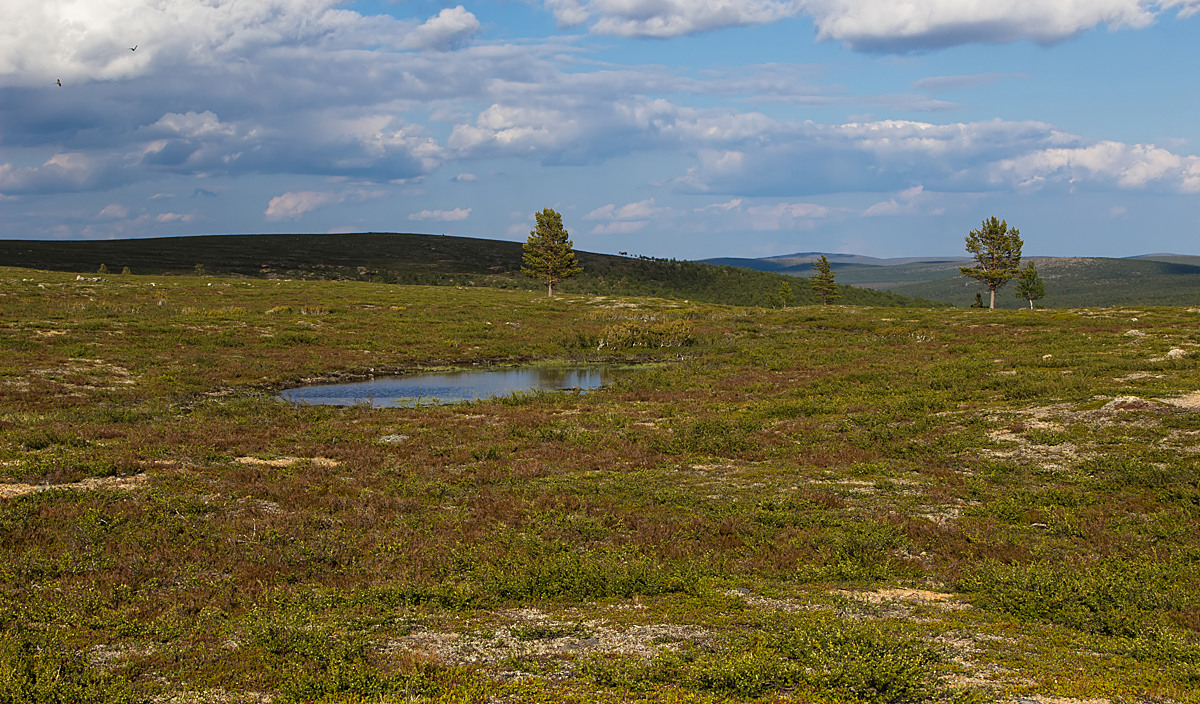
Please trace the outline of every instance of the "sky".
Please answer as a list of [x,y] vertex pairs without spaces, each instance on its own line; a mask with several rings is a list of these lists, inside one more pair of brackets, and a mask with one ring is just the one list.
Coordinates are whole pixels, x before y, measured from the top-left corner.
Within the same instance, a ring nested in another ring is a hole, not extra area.
[[1200,255],[1200,0],[486,0],[460,3],[406,0],[4,0],[0,5],[0,239],[103,239],[206,234],[416,232],[524,241],[542,207],[559,211],[577,250],[686,259],[729,256],[757,257],[814,251],[887,257],[965,255],[964,236],[993,215],[1020,229],[1026,256],[1119,256],[1169,252]]

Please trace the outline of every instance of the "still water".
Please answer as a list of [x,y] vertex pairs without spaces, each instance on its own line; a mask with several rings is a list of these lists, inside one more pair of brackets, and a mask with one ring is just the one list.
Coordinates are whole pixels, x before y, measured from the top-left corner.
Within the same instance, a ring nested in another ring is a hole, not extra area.
[[374,407],[411,407],[421,405],[442,405],[536,391],[573,390],[593,389],[610,383],[615,377],[629,370],[609,365],[540,366],[421,373],[377,378],[359,382],[308,386],[283,391],[279,398],[298,403],[329,405],[345,405],[368,404]]

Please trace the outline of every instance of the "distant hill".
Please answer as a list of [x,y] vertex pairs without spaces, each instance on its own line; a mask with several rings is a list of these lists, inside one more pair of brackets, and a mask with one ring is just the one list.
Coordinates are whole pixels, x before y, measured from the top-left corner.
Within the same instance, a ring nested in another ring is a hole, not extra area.
[[[207,274],[261,278],[357,280],[411,284],[477,286],[537,290],[542,284],[521,274],[522,244],[518,242],[423,234],[363,233],[356,234],[226,235],[114,240],[56,241],[32,240],[0,240],[0,264],[18,267],[95,274],[102,263],[115,276],[126,266],[135,274],[195,275],[198,264]],[[697,262],[577,252],[584,274],[556,285],[556,292],[610,295],[644,295],[738,305],[764,305],[787,282],[798,304],[816,303],[807,285],[786,274]],[[844,285],[839,303],[876,306],[938,306],[933,301],[919,301],[882,290]]]
[[[1129,258],[1028,257],[1023,261],[1033,261],[1046,284],[1047,294],[1038,304],[1045,307],[1095,307],[1117,305],[1200,305],[1200,255],[1152,254]],[[882,259],[856,255],[826,254],[840,284],[891,291],[902,295],[944,302],[959,306],[969,306],[979,291],[987,298],[986,290],[977,282],[960,274],[959,266],[972,266],[973,261],[965,257],[929,257]],[[812,261],[820,257],[821,253],[800,253],[757,259],[723,259],[706,261],[747,267],[760,271],[806,276],[812,273]],[[1028,304],[1016,298],[1011,285],[997,292],[997,307],[1017,308]]]

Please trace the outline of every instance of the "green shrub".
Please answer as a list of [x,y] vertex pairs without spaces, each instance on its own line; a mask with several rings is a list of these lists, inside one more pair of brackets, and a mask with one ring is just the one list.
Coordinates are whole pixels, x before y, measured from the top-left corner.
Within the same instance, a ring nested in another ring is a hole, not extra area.
[[1181,610],[1187,607],[1186,600],[1168,566],[1146,560],[1110,559],[1090,564],[1076,564],[1057,562],[1039,562],[1009,565],[991,562],[972,567],[958,580],[957,590],[976,594],[981,607],[1010,614],[1024,620],[1046,622],[1070,627],[1084,632],[1107,636],[1142,637],[1162,620],[1160,612],[1164,610]]
[[87,664],[81,655],[68,651],[59,644],[18,625],[6,624],[0,632],[0,704],[115,704],[135,701],[132,686],[120,676],[100,671]]
[[691,322],[680,320],[667,321],[631,321],[607,326],[601,333],[597,347],[618,350],[628,349],[636,347],[655,348],[682,347],[697,344]]

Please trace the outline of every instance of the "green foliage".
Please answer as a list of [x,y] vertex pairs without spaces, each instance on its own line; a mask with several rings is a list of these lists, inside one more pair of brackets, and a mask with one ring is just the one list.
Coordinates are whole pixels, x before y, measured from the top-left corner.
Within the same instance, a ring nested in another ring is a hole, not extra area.
[[976,260],[975,267],[960,267],[960,272],[983,283],[991,294],[990,308],[995,309],[995,291],[1001,288],[1018,275],[1023,243],[1018,229],[1008,227],[1007,223],[993,216],[984,219],[980,229],[971,231],[965,239],[967,252]]
[[563,226],[561,215],[552,209],[546,208],[535,214],[536,226],[523,246],[523,261],[522,272],[527,276],[547,282],[548,295],[552,297],[555,283],[581,273],[583,269],[579,265],[573,249],[573,245],[566,230]]
[[754,698],[780,693],[837,695],[848,701],[869,704],[915,704],[944,701],[956,694],[938,683],[937,671],[944,658],[936,651],[914,639],[894,636],[875,626],[831,618],[813,617],[755,624],[752,635],[724,643],[709,652],[689,650],[664,653],[650,661],[597,657],[584,662],[584,670],[598,685],[639,691],[681,681],[721,695]]
[[66,649],[60,644],[17,624],[7,622],[0,631],[0,702],[7,704],[120,704],[137,701],[129,683],[118,675],[102,672],[88,665],[81,656]]
[[633,551],[573,550],[564,545],[534,545],[528,553],[513,550],[504,561],[481,566],[477,577],[485,593],[507,602],[519,603],[534,600],[566,598],[580,600],[620,597],[649,596],[688,591],[694,584],[695,574],[690,566],[663,564]]
[[693,324],[684,320],[647,320],[643,321],[628,321],[606,326],[600,334],[597,349],[624,350],[640,347],[654,349],[692,346],[697,343]]
[[102,275],[107,275],[109,272],[107,266],[103,263],[101,263],[97,271],[97,274]]
[[1007,565],[991,562],[976,565],[958,581],[957,589],[978,595],[981,606],[1011,614],[1022,619],[1060,624],[1089,633],[1108,636],[1141,637],[1164,624],[1162,613],[1167,610],[1183,610],[1188,605],[1178,584],[1179,574],[1169,566],[1144,560],[1106,560],[1088,564],[1065,564],[1061,562],[1041,562]]
[[810,283],[814,295],[823,305],[827,305],[840,297],[838,286],[835,282],[835,275],[829,262],[823,253],[819,260],[815,261],[811,267],[816,271],[810,278]]
[[1034,262],[1030,261],[1025,268],[1019,270],[1015,291],[1017,297],[1028,301],[1031,311],[1034,307],[1034,301],[1044,298],[1046,294],[1045,285],[1035,266]]

